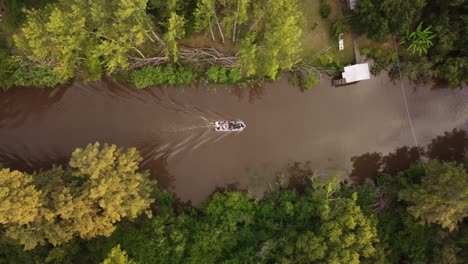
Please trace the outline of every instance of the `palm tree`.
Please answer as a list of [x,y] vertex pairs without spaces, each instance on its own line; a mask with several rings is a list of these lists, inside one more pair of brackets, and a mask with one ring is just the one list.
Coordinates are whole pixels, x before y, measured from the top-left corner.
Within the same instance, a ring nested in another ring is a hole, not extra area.
[[407,31],[405,38],[400,42],[403,44],[410,44],[407,48],[410,52],[412,54],[418,53],[419,56],[427,54],[428,50],[433,44],[432,39],[436,36],[430,30],[432,26],[429,26],[422,31],[422,21],[417,27],[415,31],[411,32]]

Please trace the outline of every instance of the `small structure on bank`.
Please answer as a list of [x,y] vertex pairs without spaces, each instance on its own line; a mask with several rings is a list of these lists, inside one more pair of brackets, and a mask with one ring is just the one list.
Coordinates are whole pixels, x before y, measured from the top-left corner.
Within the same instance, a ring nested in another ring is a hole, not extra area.
[[339,48],[340,52],[342,50],[344,50],[344,44],[343,33],[340,33],[339,36]]
[[348,0],[349,7],[352,11],[356,6],[357,2],[357,0]]
[[369,67],[368,63],[362,63],[344,67],[344,71],[342,74],[342,79],[334,79],[331,83],[335,86],[348,84],[353,83],[355,83],[362,80],[366,80],[370,79],[370,74]]

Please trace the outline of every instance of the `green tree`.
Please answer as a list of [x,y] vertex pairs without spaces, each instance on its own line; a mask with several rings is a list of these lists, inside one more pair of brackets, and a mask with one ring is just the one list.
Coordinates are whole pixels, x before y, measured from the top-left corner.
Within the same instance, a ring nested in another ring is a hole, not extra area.
[[195,27],[197,31],[209,30],[213,41],[216,41],[216,36],[220,37],[223,43],[230,40],[234,43],[237,41],[240,28],[249,20],[248,13],[249,9],[251,6],[251,0],[201,0],[197,2],[197,7],[194,12],[195,20]]
[[320,10],[320,14],[322,18],[328,18],[331,12],[331,6],[327,3],[325,3],[321,5]]
[[171,15],[168,20],[168,25],[166,34],[164,36],[164,40],[166,44],[165,48],[167,57],[172,56],[174,62],[177,62],[178,58],[178,48],[176,40],[182,38],[185,34],[184,27],[185,23],[185,19],[181,16],[180,16],[175,12],[171,12]]
[[121,249],[119,244],[113,248],[112,249],[107,257],[102,263],[103,264],[135,264],[136,262],[131,259],[128,258],[126,251]]
[[[201,0],[197,2],[197,7],[194,11],[195,23],[195,30],[198,31],[206,30],[208,28],[211,35],[212,41],[216,41],[215,33],[213,28],[215,24],[219,26],[219,20],[216,15],[216,0]],[[222,34],[222,30],[220,27],[219,30],[220,34]],[[223,39],[224,43],[224,37],[225,36],[221,35]]]
[[224,260],[233,259],[237,253],[236,248],[242,247],[245,242],[244,238],[251,236],[251,232],[250,227],[255,220],[255,211],[257,207],[257,202],[250,200],[245,194],[238,192],[228,192],[224,194],[220,193],[215,193],[208,203],[203,208],[204,217],[197,222],[194,228],[193,243],[190,247],[188,263],[218,263]]
[[378,41],[385,41],[388,34],[393,34],[398,35],[404,33],[414,21],[418,21],[421,16],[423,9],[426,4],[426,0],[404,1],[406,0],[360,0],[353,11],[352,20],[353,30],[359,33],[367,33],[369,38]]
[[364,214],[356,203],[357,199],[356,193],[352,194],[349,198],[342,196],[337,192],[339,187],[338,183],[335,179],[325,184],[312,183],[312,186],[307,189],[305,194],[297,198],[293,196],[279,196],[275,203],[270,205],[283,212],[272,212],[270,217],[277,220],[277,224],[282,223],[285,227],[275,231],[275,238],[263,244],[260,254],[263,262],[304,263],[358,263],[362,260],[372,257],[375,253],[374,243],[377,242],[375,223]]
[[[231,39],[232,43],[236,43],[240,29],[248,20],[248,11],[251,6],[251,0],[229,0],[225,2],[225,7],[222,12],[223,19],[222,17],[221,23],[226,32],[225,34],[226,38]],[[219,1],[222,3],[223,1]]]
[[380,13],[380,3],[378,3],[374,0],[361,0],[357,2],[357,5],[353,12],[351,19],[352,30],[358,33],[363,34],[367,33],[368,38],[377,41],[384,42],[386,39],[386,37],[389,33],[388,23],[387,18]]
[[4,89],[2,90],[7,90],[13,86],[15,85],[15,81],[13,77],[13,76],[20,68],[20,61],[6,54],[0,54],[0,87]]
[[440,64],[437,68],[440,77],[448,81],[450,85],[455,86],[459,85],[463,82],[468,81],[468,75],[466,74],[468,71],[468,57],[466,56],[464,57],[450,57],[445,60],[443,64]]
[[69,1],[61,0],[57,3],[48,5],[44,9],[28,11],[27,20],[20,34],[15,36],[16,45],[28,59],[41,65],[51,67],[61,76],[68,78],[76,76],[82,76],[89,79],[99,78],[102,66],[109,72],[128,67],[128,55],[136,52],[140,56],[145,57],[138,47],[148,40],[155,41],[161,39],[153,32],[150,18],[145,11],[147,0],[128,0],[96,1],[92,0],[82,1],[75,0]]
[[408,46],[408,50],[413,54],[417,53],[419,56],[427,54],[429,49],[433,44],[432,39],[436,36],[430,31],[431,25],[422,30],[422,22],[417,27],[415,31],[411,32],[407,32],[405,37],[402,41],[402,43],[406,43]]
[[403,200],[409,203],[408,211],[417,218],[421,219],[427,223],[436,223],[451,231],[457,229],[457,224],[463,220],[468,214],[468,174],[463,166],[450,163],[442,163],[438,161],[431,161],[425,164],[426,173],[420,184],[413,184],[399,193],[399,199]]
[[35,61],[41,64],[50,66],[54,65],[54,69],[65,78],[70,78],[74,76],[74,70],[81,54],[80,50],[85,41],[87,41],[87,35],[85,31],[85,16],[84,11],[74,6],[62,4],[50,5],[41,11],[37,10],[28,11],[26,24],[22,27],[22,36],[15,36],[15,40],[18,48],[22,50],[30,60]]
[[299,53],[302,48],[299,40],[302,35],[302,31],[304,19],[300,11],[296,0],[281,0],[265,2],[260,1],[254,5],[253,10],[255,19],[252,23],[251,29],[252,33],[247,36],[240,46],[240,57],[241,67],[247,75],[255,74],[261,76],[265,76],[271,79],[276,79],[280,70],[290,70],[292,66],[300,61]]

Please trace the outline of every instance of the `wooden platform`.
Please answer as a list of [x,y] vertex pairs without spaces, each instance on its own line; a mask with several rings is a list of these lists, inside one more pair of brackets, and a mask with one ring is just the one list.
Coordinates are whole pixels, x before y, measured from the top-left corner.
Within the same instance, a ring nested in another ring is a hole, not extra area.
[[333,79],[332,81],[332,85],[335,86],[345,85],[346,83],[346,79],[342,78],[343,79]]

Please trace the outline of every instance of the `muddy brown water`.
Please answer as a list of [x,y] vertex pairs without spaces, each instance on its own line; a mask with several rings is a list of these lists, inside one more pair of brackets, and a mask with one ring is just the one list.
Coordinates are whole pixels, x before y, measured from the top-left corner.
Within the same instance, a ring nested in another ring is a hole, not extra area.
[[[75,82],[67,86],[55,89],[24,88],[0,93],[0,162],[13,168],[28,170],[47,167],[54,163],[64,163],[74,149],[95,141],[112,143],[125,147],[136,146],[144,157],[143,167],[150,170],[162,186],[169,188],[183,201],[190,200],[196,204],[205,199],[215,188],[237,183],[255,193],[265,189],[276,177],[282,173],[290,161],[310,161],[312,167],[328,172],[340,170],[349,173],[352,166],[350,158],[368,152],[388,153],[401,146],[414,145],[399,84],[391,81],[384,76],[350,86],[331,87],[328,80],[324,80],[321,85],[304,93],[288,84],[287,78],[256,88],[218,88],[215,93],[202,86],[188,88],[183,91],[158,87],[142,90],[108,80],[90,83]],[[434,89],[405,81],[405,88],[417,138],[421,145],[427,144],[432,138],[454,128],[468,129],[468,89]],[[240,133],[223,133],[211,131],[209,121],[221,119],[242,119],[248,127]]]

